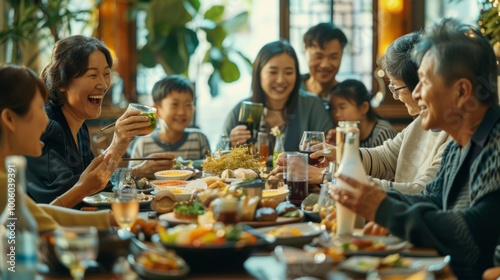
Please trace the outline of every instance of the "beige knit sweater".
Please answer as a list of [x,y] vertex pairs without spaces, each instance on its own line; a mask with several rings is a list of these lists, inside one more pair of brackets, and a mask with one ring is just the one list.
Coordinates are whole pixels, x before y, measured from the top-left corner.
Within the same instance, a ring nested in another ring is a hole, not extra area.
[[[110,228],[110,211],[86,212],[44,204],[36,204],[29,196],[25,195],[25,201],[27,206],[31,212],[37,223],[39,232],[42,233],[47,231],[51,231],[60,226],[94,226],[100,230],[105,230]],[[0,171],[0,210],[3,211],[5,207],[7,198],[7,178],[4,172]]]
[[434,178],[441,163],[442,152],[451,138],[447,133],[443,131],[439,132],[427,131],[421,128],[421,117],[419,116],[401,132],[397,134],[395,138],[386,140],[383,145],[373,148],[361,148],[360,151],[366,172],[370,176],[385,190],[393,188],[405,194],[418,194],[424,189],[425,185]]

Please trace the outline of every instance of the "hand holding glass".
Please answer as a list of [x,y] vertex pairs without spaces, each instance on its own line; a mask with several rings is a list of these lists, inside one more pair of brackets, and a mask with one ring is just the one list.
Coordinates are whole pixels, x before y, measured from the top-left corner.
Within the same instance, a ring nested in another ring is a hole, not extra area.
[[130,103],[128,107],[128,111],[130,109],[136,109],[141,111],[140,115],[148,117],[151,123],[149,127],[147,127],[148,131],[150,131],[145,134],[140,134],[140,136],[148,135],[149,134],[156,128],[157,124],[157,120],[156,113],[157,109],[156,108],[145,105],[134,103]]
[[325,142],[325,137],[324,132],[320,131],[304,131],[299,145],[299,151],[308,155],[308,164],[313,166],[317,166],[323,161],[324,157],[321,156],[317,158],[313,159],[309,156],[313,153],[321,150],[326,147]]
[[241,125],[246,125],[248,130],[251,132],[252,138],[247,141],[247,143],[255,143],[255,137],[257,133],[260,123],[260,121],[263,109],[263,103],[256,103],[248,101],[243,101],[241,105],[239,114],[238,119],[238,123]]
[[62,227],[57,229],[54,231],[55,241],[55,251],[59,259],[65,266],[69,268],[73,279],[78,280],[83,279],[86,269],[91,261],[96,259],[98,251],[99,243],[97,229],[94,227]]

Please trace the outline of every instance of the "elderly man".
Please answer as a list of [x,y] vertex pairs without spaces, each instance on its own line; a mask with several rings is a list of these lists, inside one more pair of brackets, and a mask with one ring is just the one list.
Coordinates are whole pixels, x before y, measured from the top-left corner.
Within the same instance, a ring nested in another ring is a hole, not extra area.
[[427,184],[422,195],[403,195],[396,191],[384,191],[339,174],[339,178],[352,187],[333,186],[333,196],[335,200],[370,221],[374,221],[385,227],[393,234],[409,241],[419,247],[436,248],[442,255],[451,255],[451,269],[461,279],[480,279],[486,268],[493,266],[494,250],[500,235],[500,186],[500,109],[498,105],[496,59],[488,40],[476,29],[452,19],[446,19],[426,31],[421,41],[414,50],[414,56],[419,66],[419,82],[412,95],[420,107],[421,124],[424,129],[440,129],[448,132],[453,139],[444,151],[442,164],[434,180]]

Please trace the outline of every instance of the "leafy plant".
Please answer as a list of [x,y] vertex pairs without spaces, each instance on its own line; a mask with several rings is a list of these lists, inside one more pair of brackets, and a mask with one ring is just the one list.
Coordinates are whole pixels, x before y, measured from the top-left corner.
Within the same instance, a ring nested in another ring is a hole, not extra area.
[[[0,31],[0,45],[11,45],[13,48],[6,48],[5,58],[0,58],[6,62],[16,64],[25,63],[29,66],[45,48],[51,48],[56,41],[63,37],[73,34],[71,22],[83,22],[85,27],[92,23],[92,15],[93,11],[101,2],[101,0],[96,0],[90,9],[80,10],[74,10],[70,9],[70,4],[71,0],[8,0],[7,11],[11,10],[11,13],[6,13],[8,16],[1,20],[5,20],[5,29]],[[44,45],[38,52],[32,53],[28,53],[24,51],[25,47],[29,44],[35,44],[38,46]],[[37,44],[42,41],[44,44]],[[31,55],[28,57],[24,56]]]
[[[490,39],[490,45],[494,45],[500,41],[500,11],[498,7],[488,0],[484,0],[482,6],[481,13],[479,19],[479,24],[484,35]],[[496,1],[497,6],[499,1]]]
[[[208,63],[214,68],[209,78],[210,91],[212,96],[218,96],[218,85],[221,80],[228,83],[238,80],[240,76],[240,70],[233,58],[240,59],[250,66],[252,62],[240,52],[232,48],[229,44],[228,36],[246,26],[248,19],[248,12],[242,12],[231,18],[224,19],[225,5],[214,5],[203,11],[199,0],[150,0],[146,9],[147,13],[146,26],[149,32],[146,45],[139,50],[138,61],[146,67],[154,67],[159,63],[167,74],[184,74],[190,78],[189,68],[193,62],[195,71],[199,71],[202,64]],[[202,40],[206,40],[210,46],[202,54],[202,58],[197,61],[195,53],[198,49]]]

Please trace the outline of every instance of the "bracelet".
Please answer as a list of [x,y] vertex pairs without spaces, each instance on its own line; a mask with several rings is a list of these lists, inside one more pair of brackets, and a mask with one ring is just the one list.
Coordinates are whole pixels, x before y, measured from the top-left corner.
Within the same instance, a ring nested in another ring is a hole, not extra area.
[[66,207],[64,204],[64,203],[60,196],[59,195],[56,199],[56,201],[59,201],[62,207]]

